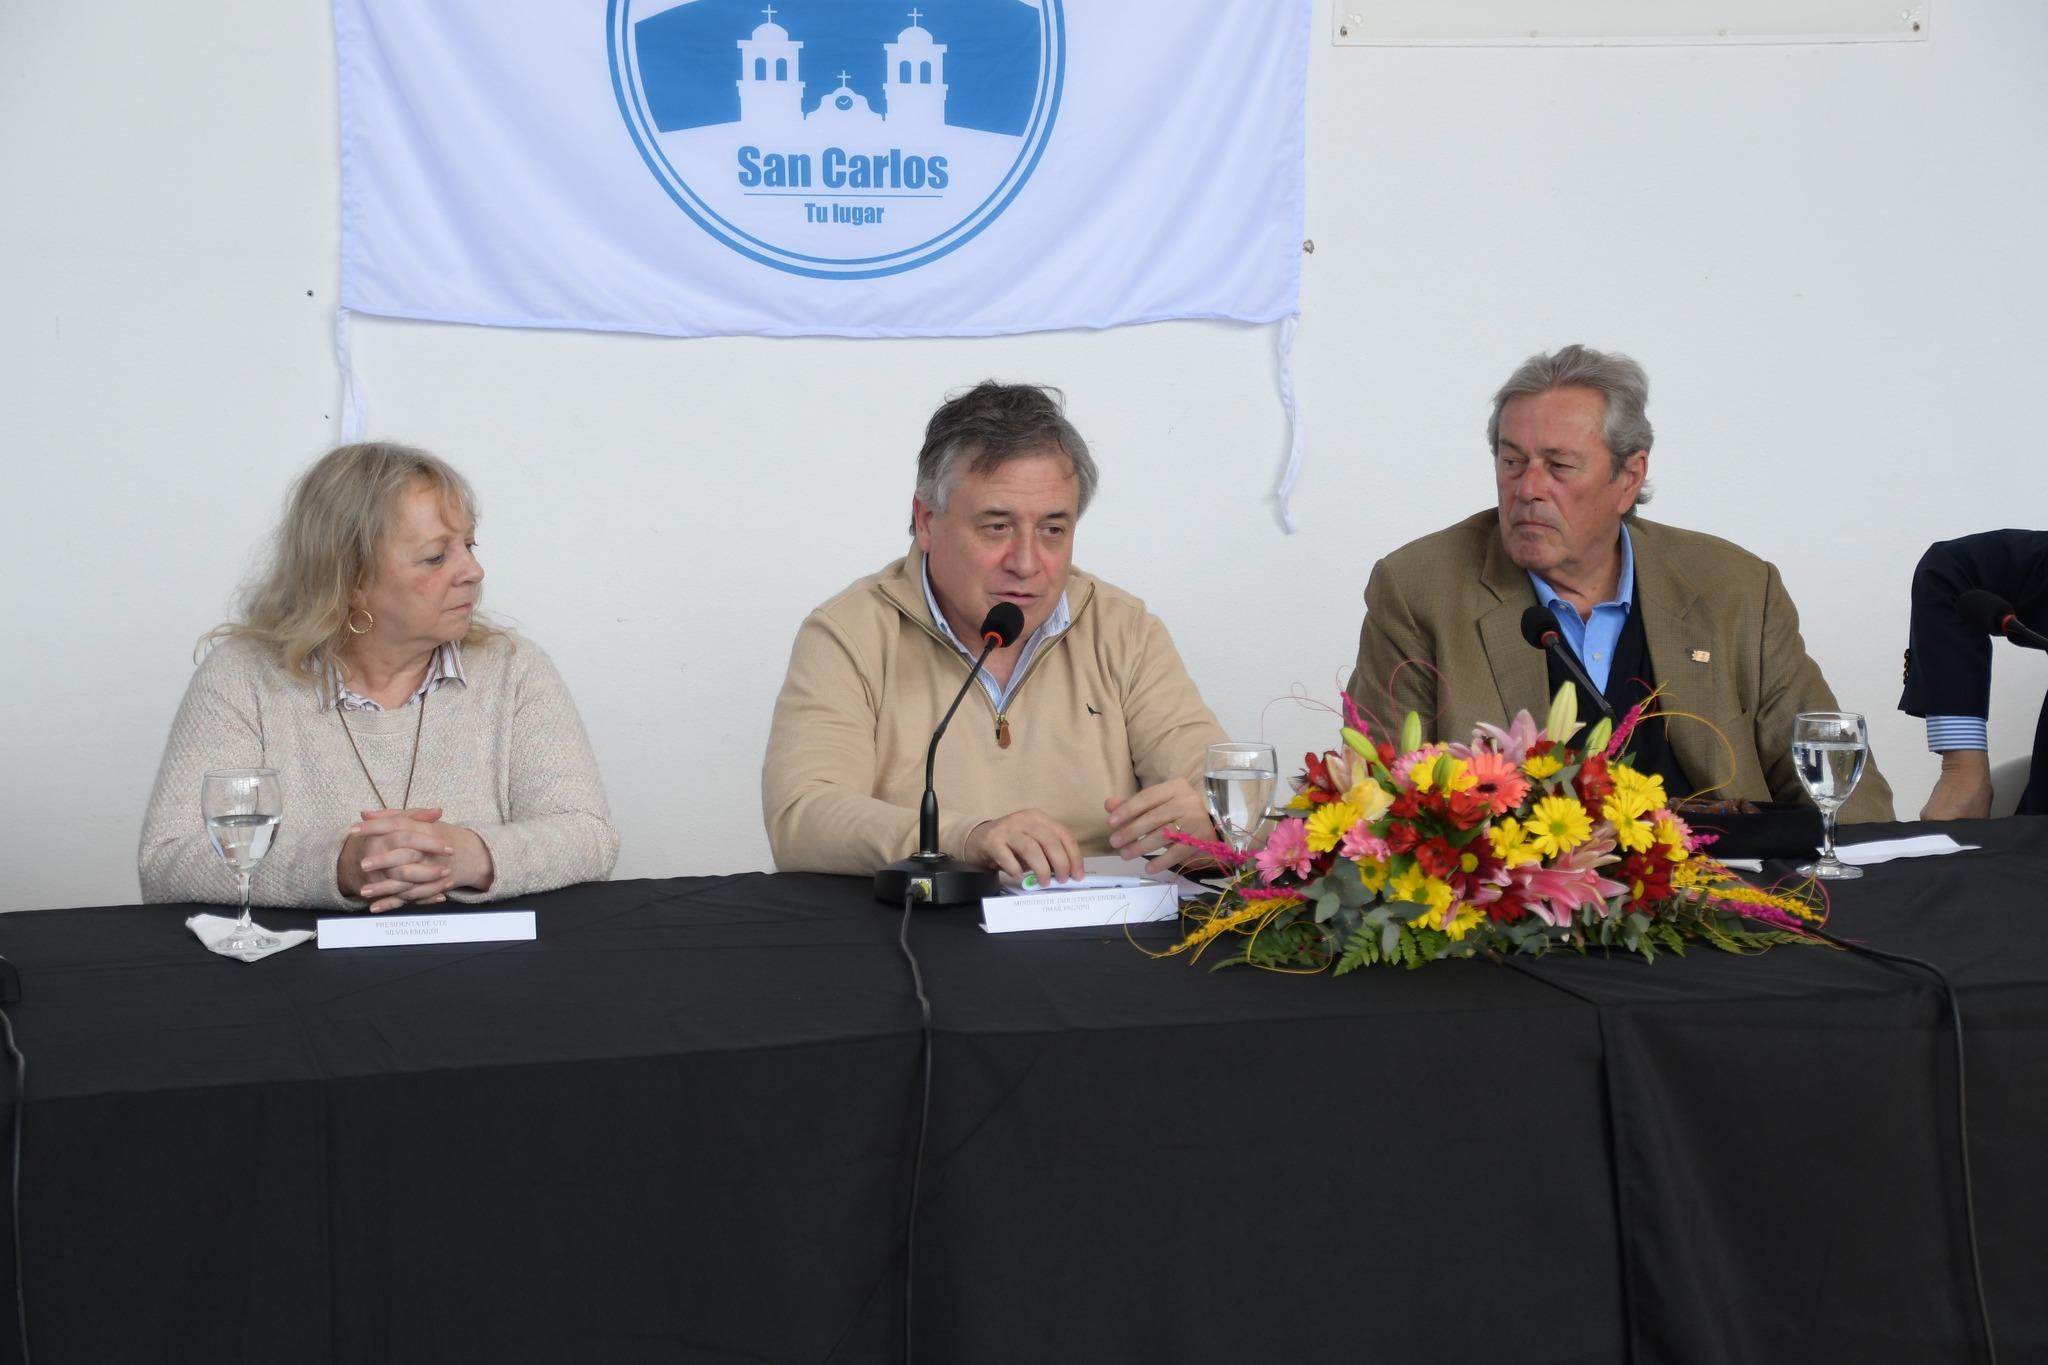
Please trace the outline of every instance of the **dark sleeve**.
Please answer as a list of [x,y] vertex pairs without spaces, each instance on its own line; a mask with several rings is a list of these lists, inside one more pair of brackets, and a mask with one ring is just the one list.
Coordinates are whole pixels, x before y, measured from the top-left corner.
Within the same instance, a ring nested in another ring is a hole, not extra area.
[[2038,628],[2048,621],[2048,532],[2007,529],[1982,533],[1933,544],[1917,564],[1911,584],[1910,648],[1899,710],[1914,716],[1947,715],[1984,717],[1988,715],[1993,640],[1964,621],[1954,605],[1956,595],[1973,588],[1987,589],[2010,601],[2021,619]]

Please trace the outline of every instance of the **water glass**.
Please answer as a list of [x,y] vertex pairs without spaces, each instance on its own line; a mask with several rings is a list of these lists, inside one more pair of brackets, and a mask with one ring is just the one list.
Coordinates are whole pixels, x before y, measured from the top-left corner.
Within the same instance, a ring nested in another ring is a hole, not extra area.
[[1809,712],[1796,715],[1792,739],[1792,755],[1798,777],[1822,814],[1823,840],[1820,859],[1797,868],[1798,875],[1835,880],[1861,878],[1862,868],[1842,863],[1836,856],[1835,829],[1837,814],[1850,797],[1861,778],[1869,750],[1865,718],[1861,714],[1842,712]]
[[1207,747],[1204,771],[1204,794],[1208,809],[1217,829],[1234,851],[1241,853],[1249,848],[1265,817],[1276,784],[1278,767],[1275,749],[1267,744],[1223,743]]
[[278,771],[266,768],[211,770],[202,777],[201,804],[205,828],[215,851],[238,877],[240,914],[235,930],[214,946],[214,951],[231,954],[245,948],[266,950],[278,947],[280,941],[253,925],[251,914],[251,876],[271,848],[281,820],[282,788]]

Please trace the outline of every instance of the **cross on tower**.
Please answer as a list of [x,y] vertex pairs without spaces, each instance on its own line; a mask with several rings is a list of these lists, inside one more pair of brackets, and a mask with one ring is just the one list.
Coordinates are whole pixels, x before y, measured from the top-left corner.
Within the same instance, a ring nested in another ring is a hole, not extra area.
[[914,8],[909,12],[909,16],[915,28],[922,15],[918,9]]
[[772,24],[775,12],[771,4],[763,12],[771,24]]
[[844,70],[838,75],[843,87],[849,81],[850,77],[848,72]]

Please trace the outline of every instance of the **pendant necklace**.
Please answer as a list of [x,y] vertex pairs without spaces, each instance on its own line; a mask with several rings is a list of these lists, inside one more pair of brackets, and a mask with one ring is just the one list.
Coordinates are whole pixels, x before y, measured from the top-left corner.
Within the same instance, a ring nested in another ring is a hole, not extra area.
[[370,772],[346,719],[345,708],[337,699],[336,712],[361,769],[379,804],[379,809],[408,809],[416,770],[428,693],[423,691],[417,700],[419,709],[404,793],[399,807],[390,806]]

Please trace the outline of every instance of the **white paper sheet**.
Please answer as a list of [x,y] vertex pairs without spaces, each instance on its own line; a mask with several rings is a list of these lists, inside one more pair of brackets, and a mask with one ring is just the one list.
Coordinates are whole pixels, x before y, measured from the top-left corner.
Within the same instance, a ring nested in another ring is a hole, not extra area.
[[1859,866],[1866,866],[1901,858],[1939,856],[1977,849],[1982,846],[1960,844],[1946,834],[1933,834],[1847,845],[1837,844],[1837,855],[1843,863]]

